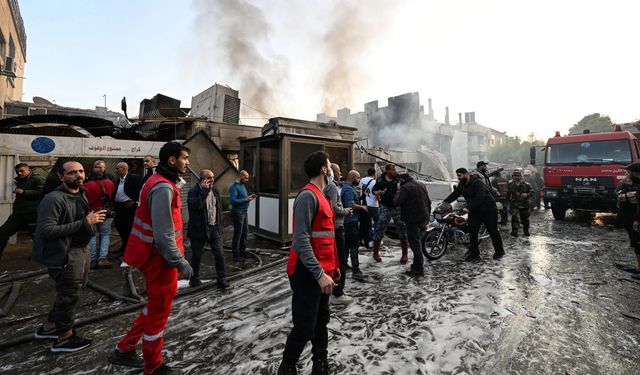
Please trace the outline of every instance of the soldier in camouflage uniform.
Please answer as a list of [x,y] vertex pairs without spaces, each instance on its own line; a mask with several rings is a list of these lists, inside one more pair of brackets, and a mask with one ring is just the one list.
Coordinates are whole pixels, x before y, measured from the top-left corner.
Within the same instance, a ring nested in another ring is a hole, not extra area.
[[509,182],[507,189],[507,199],[510,205],[512,213],[511,224],[512,222],[512,228],[511,235],[517,238],[520,221],[522,223],[524,236],[529,236],[529,230],[530,202],[534,192],[532,186],[523,180],[521,172],[517,170],[512,173],[513,180]]

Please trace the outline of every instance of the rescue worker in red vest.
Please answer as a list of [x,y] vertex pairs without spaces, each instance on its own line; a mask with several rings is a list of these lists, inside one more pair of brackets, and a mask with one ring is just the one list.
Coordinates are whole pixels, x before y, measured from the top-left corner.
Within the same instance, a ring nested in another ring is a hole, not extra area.
[[[127,335],[120,340],[109,359],[111,363],[144,369],[144,374],[172,374],[171,368],[163,363],[162,354],[164,329],[172,307],[173,300],[177,291],[178,271],[182,272],[184,279],[190,279],[193,272],[189,262],[184,258],[183,235],[183,221],[181,213],[180,187],[184,184],[184,180],[178,176],[185,173],[189,164],[189,149],[176,142],[169,142],[162,146],[159,153],[160,162],[155,173],[146,181],[141,192],[139,204],[124,257],[125,262],[139,269],[144,275],[146,283],[148,303],[135,320]],[[143,360],[136,354],[136,347],[142,337]]]
[[329,296],[341,276],[338,263],[334,233],[334,213],[330,202],[322,193],[326,185],[330,167],[328,155],[320,150],[309,155],[304,162],[304,169],[309,178],[309,182],[301,191],[295,199],[293,217],[293,240],[287,267],[287,271],[293,292],[292,307],[293,329],[287,338],[282,361],[278,370],[278,375],[297,374],[296,365],[307,342],[312,341],[312,375],[329,374],[329,368],[327,356],[328,336],[327,325],[330,317]]

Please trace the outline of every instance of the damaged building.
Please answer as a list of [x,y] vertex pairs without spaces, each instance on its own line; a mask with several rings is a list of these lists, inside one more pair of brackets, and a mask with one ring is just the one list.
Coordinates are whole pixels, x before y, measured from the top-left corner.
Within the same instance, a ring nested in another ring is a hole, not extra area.
[[[490,147],[496,144],[501,144],[506,138],[506,134],[476,123],[474,112],[465,113],[464,121],[460,112],[457,124],[451,124],[448,106],[446,109],[444,122],[439,122],[435,117],[431,99],[428,99],[427,112],[420,102],[419,93],[414,92],[388,98],[387,107],[380,107],[378,101],[366,103],[362,112],[352,113],[348,107],[337,111],[337,117],[331,117],[324,113],[316,115],[319,122],[333,121],[358,129],[357,136],[369,151],[376,153],[384,152],[396,154],[394,160],[402,160],[406,163],[413,164],[415,168],[423,173],[439,178],[448,179],[459,166],[473,166],[479,160],[485,160]],[[358,162],[365,164],[371,162],[366,157]]]

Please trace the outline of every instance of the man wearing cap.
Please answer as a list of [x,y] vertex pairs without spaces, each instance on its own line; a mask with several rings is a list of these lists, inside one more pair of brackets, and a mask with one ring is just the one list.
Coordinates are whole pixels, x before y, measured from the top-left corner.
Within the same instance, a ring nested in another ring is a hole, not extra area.
[[490,177],[487,174],[488,167],[487,169],[488,164],[487,162],[480,160],[482,161],[478,161],[476,165],[476,170],[472,171],[471,175],[480,177],[482,182],[489,187],[491,187]]
[[456,188],[444,201],[450,203],[456,200],[459,196],[463,196],[466,201],[466,207],[462,210],[469,215],[469,225],[470,247],[469,251],[465,257],[465,261],[480,261],[478,234],[481,224],[484,224],[491,238],[494,249],[493,259],[501,259],[505,254],[501,237],[497,227],[497,220],[498,214],[495,200],[489,190],[481,180],[481,177],[470,175],[467,169],[461,167],[455,171],[459,181],[459,183]]
[[513,180],[509,182],[507,189],[507,198],[512,210],[512,216],[511,220],[512,228],[511,235],[517,238],[520,221],[522,222],[524,236],[528,237],[530,235],[529,230],[530,203],[534,193],[533,189],[530,184],[523,180],[522,171],[517,170],[512,173]]

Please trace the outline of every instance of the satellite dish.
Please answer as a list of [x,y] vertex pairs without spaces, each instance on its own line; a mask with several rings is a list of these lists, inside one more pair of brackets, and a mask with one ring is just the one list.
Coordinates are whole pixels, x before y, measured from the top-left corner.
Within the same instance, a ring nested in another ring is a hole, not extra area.
[[33,98],[33,103],[37,105],[43,105],[51,106],[55,105],[43,97],[35,96]]

